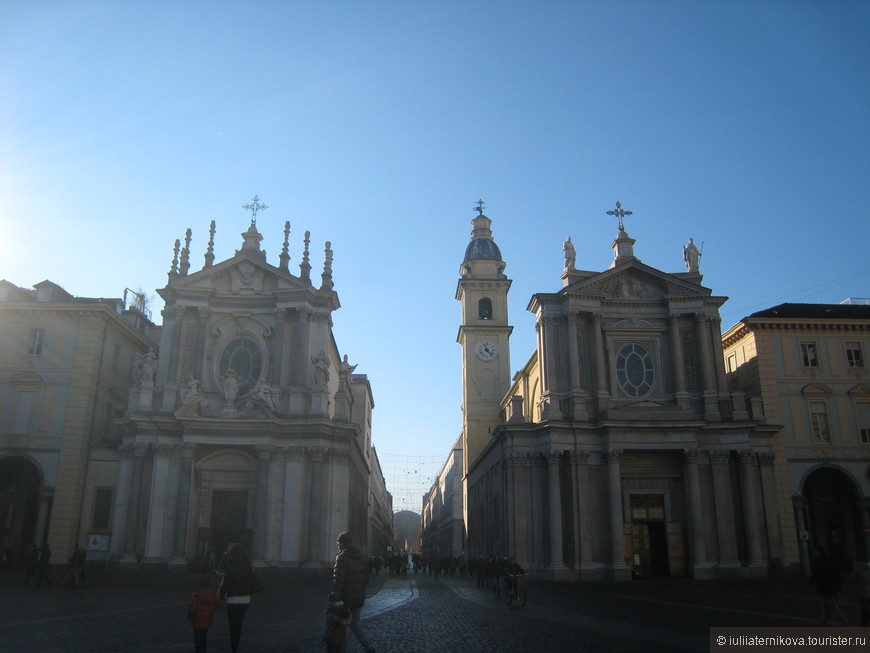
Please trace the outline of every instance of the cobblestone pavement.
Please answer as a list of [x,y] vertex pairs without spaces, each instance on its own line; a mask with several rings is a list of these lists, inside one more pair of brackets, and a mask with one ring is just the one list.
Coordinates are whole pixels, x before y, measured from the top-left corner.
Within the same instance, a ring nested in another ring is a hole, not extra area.
[[[638,581],[627,583],[554,583],[530,580],[525,584],[529,598],[526,607],[508,606],[490,591],[477,588],[473,580],[453,577],[439,579],[421,575],[394,578],[384,574],[372,578],[362,624],[378,653],[437,653],[547,651],[621,651],[672,652],[707,651],[710,626],[811,626],[820,612],[820,602],[803,579],[723,583],[682,580]],[[0,651],[20,653],[176,653],[192,651],[192,635],[184,612],[197,579],[143,570],[133,573],[89,573],[88,588],[38,588],[23,584],[24,571],[0,571]],[[326,649],[319,641],[329,583],[325,578],[299,579],[266,573],[262,574],[266,589],[256,596],[245,620],[240,653],[321,653]],[[229,652],[226,618],[219,613],[209,634],[209,650],[213,653]],[[844,604],[847,614],[857,622],[858,606],[846,588]],[[362,651],[351,634],[347,653]]]

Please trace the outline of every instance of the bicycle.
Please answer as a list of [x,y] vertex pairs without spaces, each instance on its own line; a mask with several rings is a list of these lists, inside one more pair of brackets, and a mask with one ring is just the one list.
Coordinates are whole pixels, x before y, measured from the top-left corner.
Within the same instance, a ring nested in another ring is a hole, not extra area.
[[526,592],[520,581],[520,577],[516,575],[508,575],[508,582],[504,592],[504,599],[507,605],[511,605],[514,599],[519,607],[524,607],[526,603]]

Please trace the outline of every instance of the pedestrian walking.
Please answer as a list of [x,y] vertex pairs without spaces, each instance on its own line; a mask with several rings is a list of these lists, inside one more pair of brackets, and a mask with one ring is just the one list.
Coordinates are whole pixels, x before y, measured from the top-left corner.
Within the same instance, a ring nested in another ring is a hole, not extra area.
[[[353,633],[366,653],[375,653],[375,649],[370,644],[361,626],[361,613],[365,600],[365,592],[369,577],[369,568],[368,559],[360,549],[353,544],[352,533],[345,531],[338,535],[337,542],[340,551],[336,556],[333,573],[333,588],[330,598],[335,600],[335,605],[348,608],[351,613],[350,629]],[[339,653],[343,653],[347,648],[341,647]]]
[[38,565],[40,554],[39,548],[34,542],[31,546],[26,562],[26,576],[24,582],[27,585],[31,577],[37,579],[38,583]]
[[237,653],[241,635],[243,619],[251,602],[252,595],[256,590],[256,580],[253,566],[242,545],[237,543],[231,543],[228,548],[221,565],[224,576],[220,587],[219,596],[225,603],[229,627],[231,651]]
[[837,599],[841,589],[841,582],[839,568],[836,561],[827,554],[826,549],[822,546],[818,546],[816,555],[811,564],[812,572],[807,584],[815,584],[817,591],[823,602],[823,608],[819,626],[826,626],[832,612],[836,612],[845,627],[850,625]]
[[865,559],[857,562],[853,577],[853,592],[859,602],[861,609],[861,626],[866,627],[870,626],[870,560]]
[[52,553],[51,549],[47,541],[45,541],[39,551],[39,559],[37,563],[37,587],[41,587],[43,580],[49,588],[52,582],[47,573]]
[[194,632],[195,653],[207,653],[207,634],[213,623],[215,611],[221,608],[223,604],[219,598],[215,590],[211,589],[211,581],[207,573],[199,578],[199,590],[193,594],[192,599],[187,609],[187,615]]

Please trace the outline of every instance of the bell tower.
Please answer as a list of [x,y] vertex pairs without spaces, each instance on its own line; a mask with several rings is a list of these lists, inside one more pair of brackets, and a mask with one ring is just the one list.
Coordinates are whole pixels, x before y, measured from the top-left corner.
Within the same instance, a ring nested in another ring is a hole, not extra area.
[[512,329],[508,324],[507,294],[512,282],[503,274],[506,265],[492,236],[491,221],[484,213],[482,199],[475,210],[479,213],[472,221],[471,239],[461,265],[456,297],[461,302],[461,322],[456,340],[462,347],[463,411],[463,474],[467,475],[470,466],[488,443],[492,429],[502,421],[499,410],[501,400],[510,387],[511,375],[509,340]]

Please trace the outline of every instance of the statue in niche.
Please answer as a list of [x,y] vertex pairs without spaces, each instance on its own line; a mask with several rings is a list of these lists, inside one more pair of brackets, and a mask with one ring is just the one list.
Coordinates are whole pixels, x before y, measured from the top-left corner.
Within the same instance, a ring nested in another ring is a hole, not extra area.
[[347,381],[351,373],[356,369],[357,365],[350,365],[348,362],[348,356],[345,355],[339,366],[339,390],[343,390],[346,389]]
[[192,372],[190,372],[185,386],[180,390],[181,406],[176,413],[177,416],[193,416],[198,414],[199,408],[206,408],[208,405],[208,401],[202,391],[200,380],[196,378]]
[[157,354],[150,348],[138,358],[139,378],[142,385],[153,385],[156,369]]
[[229,368],[221,382],[225,399],[228,404],[233,403],[237,396],[240,385],[240,380],[235,370],[231,368]]
[[271,388],[265,379],[260,379],[252,391],[252,397],[256,400],[262,402],[270,411],[275,412],[278,407]]
[[686,265],[689,272],[698,272],[700,253],[692,238],[690,238],[688,244],[683,247],[683,254]]
[[565,253],[565,269],[570,270],[575,269],[576,261],[576,251],[570,236],[563,244],[563,249]]
[[324,351],[321,351],[316,357],[312,357],[311,360],[314,365],[313,375],[314,385],[326,385],[329,381],[329,368],[330,362]]

